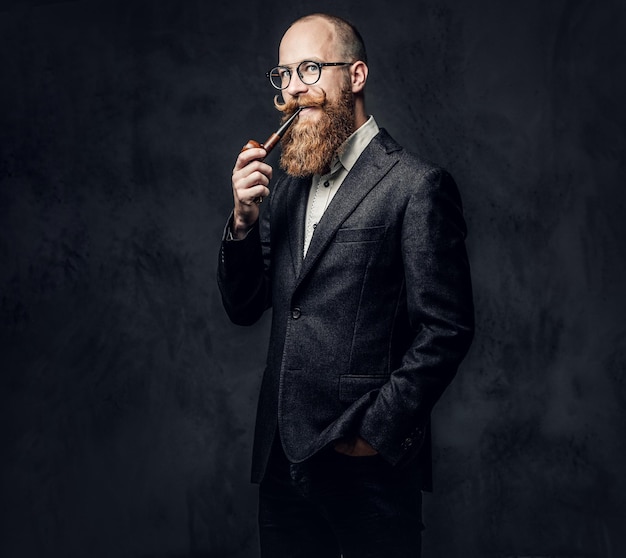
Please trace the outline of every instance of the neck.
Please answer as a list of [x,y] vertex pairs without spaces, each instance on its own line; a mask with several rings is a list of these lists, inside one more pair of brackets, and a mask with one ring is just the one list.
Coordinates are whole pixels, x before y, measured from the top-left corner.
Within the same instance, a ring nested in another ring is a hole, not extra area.
[[368,120],[368,116],[365,107],[364,99],[360,96],[358,96],[355,101],[355,123],[354,132],[358,129]]

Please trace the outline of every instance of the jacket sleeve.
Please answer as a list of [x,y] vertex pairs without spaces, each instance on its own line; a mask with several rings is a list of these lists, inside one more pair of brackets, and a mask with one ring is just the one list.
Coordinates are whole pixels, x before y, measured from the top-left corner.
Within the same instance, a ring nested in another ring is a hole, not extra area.
[[254,324],[271,305],[269,230],[269,206],[262,214],[258,222],[242,240],[228,240],[232,219],[232,213],[227,222],[222,239],[218,261],[217,280],[225,310],[231,321],[236,324],[245,326]]
[[384,458],[394,464],[411,459],[418,451],[427,433],[430,411],[454,376],[472,341],[474,329],[474,314],[469,264],[465,246],[466,229],[459,192],[451,176],[443,169],[434,169],[424,174],[407,205],[402,224],[401,247],[405,278],[407,312],[412,333],[412,341],[398,368],[392,371],[389,381],[383,385],[364,415],[360,427],[360,435],[379,451]]

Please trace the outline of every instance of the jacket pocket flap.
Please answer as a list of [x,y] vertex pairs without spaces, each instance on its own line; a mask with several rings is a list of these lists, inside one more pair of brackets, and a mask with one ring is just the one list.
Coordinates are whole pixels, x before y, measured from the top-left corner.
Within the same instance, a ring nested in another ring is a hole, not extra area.
[[341,375],[339,381],[339,399],[344,402],[352,402],[357,400],[370,391],[379,388],[387,382],[390,377],[386,375]]
[[335,242],[360,242],[375,241],[381,239],[384,235],[386,227],[382,225],[378,226],[365,228],[342,228],[337,231],[335,238]]

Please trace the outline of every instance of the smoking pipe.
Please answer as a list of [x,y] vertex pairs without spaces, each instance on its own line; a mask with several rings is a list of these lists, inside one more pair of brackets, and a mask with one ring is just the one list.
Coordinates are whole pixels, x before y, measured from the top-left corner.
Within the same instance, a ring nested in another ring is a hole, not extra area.
[[[261,148],[265,149],[267,154],[269,154],[279,141],[285,132],[294,121],[296,117],[303,107],[299,107],[278,129],[273,133],[270,136],[263,144],[251,139],[244,146],[241,151],[244,151],[253,148]],[[253,200],[257,205],[263,202],[263,196],[258,196]]]
[[242,151],[253,148],[262,148],[266,150],[267,154],[269,154],[279,141],[286,131],[294,121],[296,117],[303,107],[299,107],[289,119],[284,122],[275,132],[271,134],[269,138],[262,144],[254,140],[249,140],[242,149]]

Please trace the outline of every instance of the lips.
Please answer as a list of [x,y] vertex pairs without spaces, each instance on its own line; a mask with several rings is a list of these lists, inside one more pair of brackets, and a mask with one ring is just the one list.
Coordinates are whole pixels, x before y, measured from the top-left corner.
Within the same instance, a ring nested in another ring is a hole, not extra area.
[[301,112],[300,110],[300,115],[302,115],[310,112],[316,109],[320,109],[322,107],[316,106],[303,106]]

